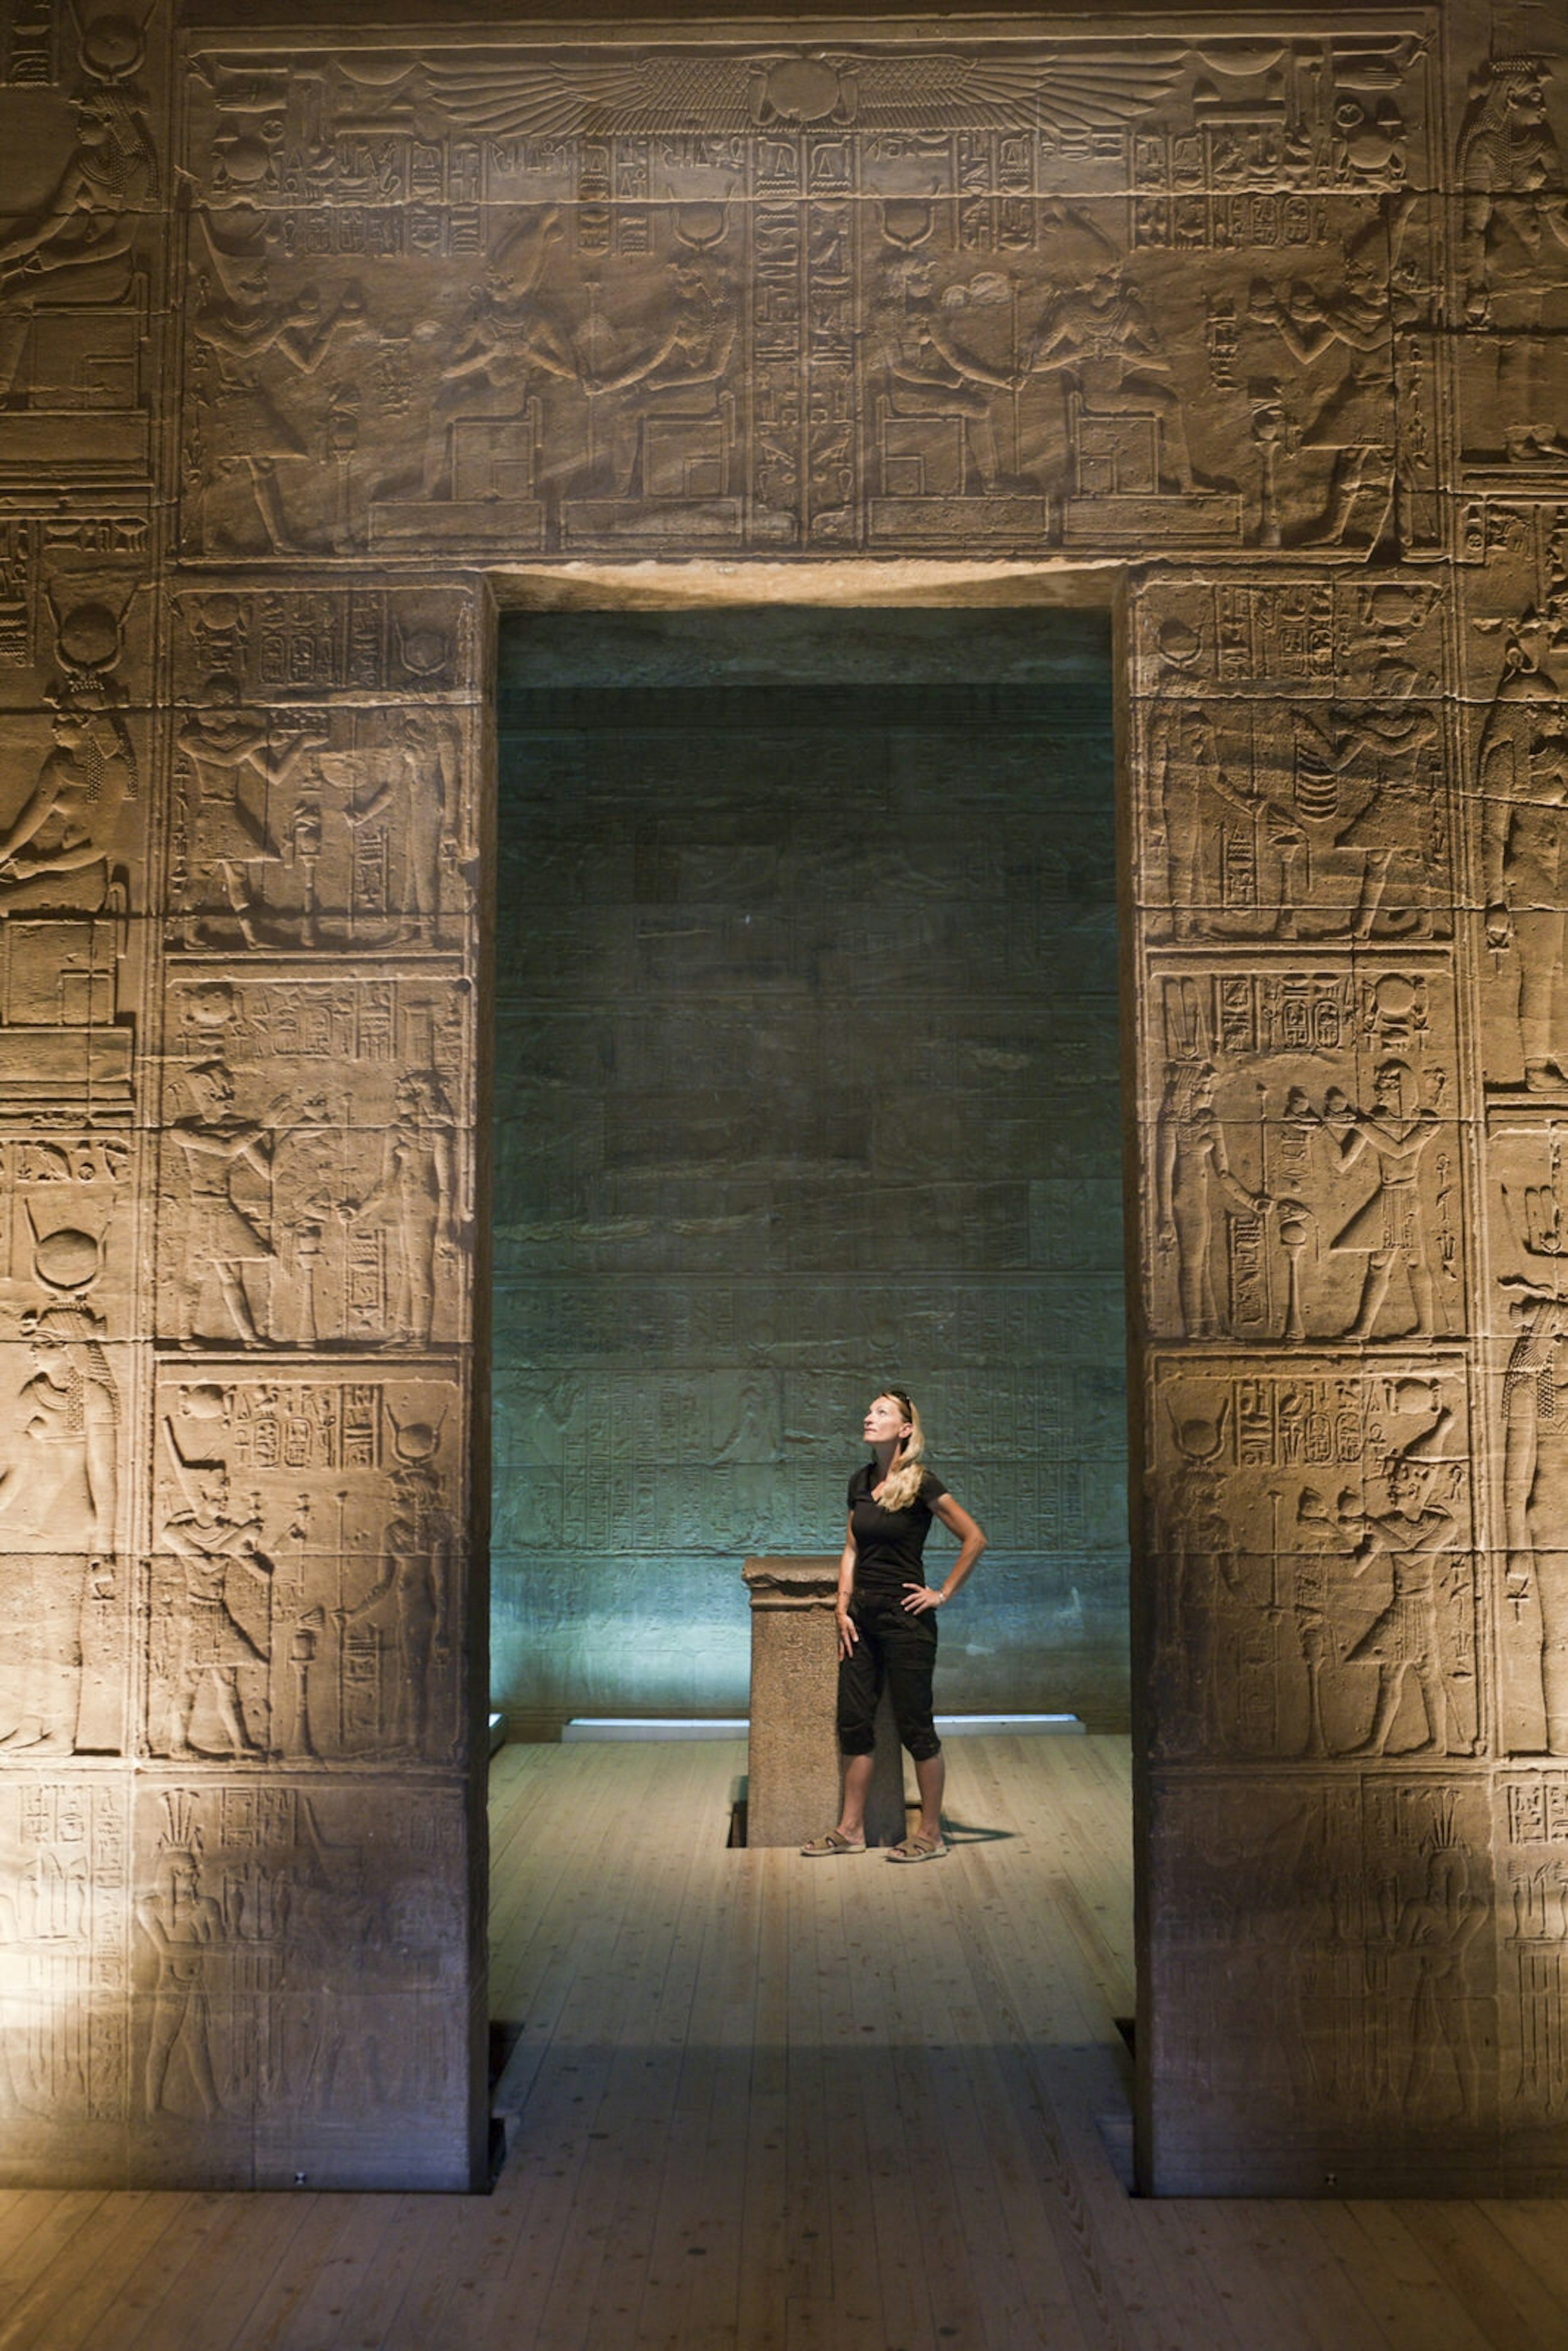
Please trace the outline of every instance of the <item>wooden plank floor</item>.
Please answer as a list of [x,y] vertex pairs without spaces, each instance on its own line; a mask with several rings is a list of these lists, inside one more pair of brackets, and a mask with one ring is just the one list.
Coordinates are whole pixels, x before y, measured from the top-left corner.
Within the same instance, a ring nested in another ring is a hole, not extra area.
[[729,1799],[745,1751],[730,1742],[507,1749],[493,1768],[495,2013],[523,2027],[509,2078],[523,2093],[517,2147],[492,2198],[0,2193],[0,2351],[1502,2351],[1568,2345],[1568,2210],[1557,2204],[1138,2202],[1117,2176],[1127,2141],[1127,2070],[1113,2021],[1133,2010],[1127,1746],[1116,1739],[994,1739],[950,1743],[951,1856],[920,1869],[726,1849]]

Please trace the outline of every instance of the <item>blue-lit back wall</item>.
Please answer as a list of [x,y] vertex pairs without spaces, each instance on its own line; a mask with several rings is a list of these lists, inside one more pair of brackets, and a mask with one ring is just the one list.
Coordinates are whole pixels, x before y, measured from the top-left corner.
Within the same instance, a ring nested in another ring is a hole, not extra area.
[[917,1396],[933,1460],[991,1538],[980,1573],[941,1622],[945,1708],[1074,1708],[1100,1724],[1125,1719],[1125,1443],[1110,646],[1105,615],[1035,611],[785,610],[510,616],[501,636],[495,1167],[494,1695],[524,1730],[580,1712],[743,1713],[749,1635],[739,1563],[748,1553],[837,1551],[865,1401],[891,1379]]

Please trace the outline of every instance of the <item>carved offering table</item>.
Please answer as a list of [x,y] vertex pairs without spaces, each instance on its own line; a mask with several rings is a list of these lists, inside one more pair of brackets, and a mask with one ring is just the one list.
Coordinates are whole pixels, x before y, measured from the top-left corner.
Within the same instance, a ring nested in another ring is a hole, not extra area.
[[[834,1617],[839,1554],[752,1558],[742,1568],[751,1604],[750,1722],[747,1842],[749,1846],[794,1846],[820,1834],[838,1818],[841,1777],[835,1731],[837,1646]],[[866,1813],[867,1843],[890,1845],[906,1833],[902,1759],[885,1690],[877,1709],[875,1766]]]

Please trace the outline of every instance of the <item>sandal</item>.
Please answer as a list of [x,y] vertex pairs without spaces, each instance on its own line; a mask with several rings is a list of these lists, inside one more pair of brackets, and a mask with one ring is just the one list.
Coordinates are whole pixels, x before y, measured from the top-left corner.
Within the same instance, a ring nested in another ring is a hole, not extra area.
[[858,1843],[852,1842],[833,1827],[822,1835],[805,1844],[800,1849],[802,1855],[810,1857],[825,1857],[863,1854],[866,1849],[863,1839]]
[[928,1839],[915,1834],[908,1836],[890,1849],[887,1857],[890,1862],[901,1864],[915,1864],[946,1856],[948,1849],[943,1838]]

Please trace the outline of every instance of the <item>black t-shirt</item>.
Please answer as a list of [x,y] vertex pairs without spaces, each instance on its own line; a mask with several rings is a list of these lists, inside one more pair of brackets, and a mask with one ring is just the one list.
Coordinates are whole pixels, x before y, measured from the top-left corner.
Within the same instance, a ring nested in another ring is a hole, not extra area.
[[944,1481],[930,1469],[923,1470],[919,1492],[912,1504],[901,1510],[887,1510],[873,1498],[873,1489],[881,1474],[874,1460],[857,1470],[849,1481],[847,1499],[856,1559],[854,1586],[856,1593],[902,1598],[905,1585],[924,1585],[923,1551],[932,1521],[932,1503],[946,1492]]

